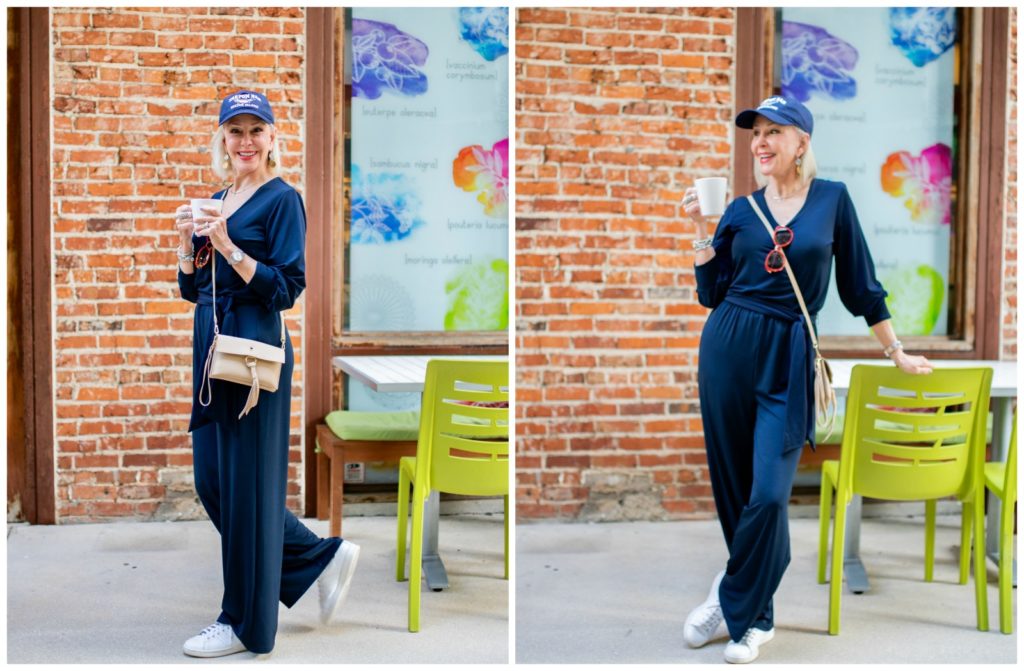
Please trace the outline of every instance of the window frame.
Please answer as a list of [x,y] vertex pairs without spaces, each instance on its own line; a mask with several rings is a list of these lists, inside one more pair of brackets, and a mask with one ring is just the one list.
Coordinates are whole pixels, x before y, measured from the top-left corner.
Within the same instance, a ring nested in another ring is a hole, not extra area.
[[[999,348],[1002,280],[1001,267],[1004,218],[1006,117],[1008,86],[1009,8],[964,8],[963,43],[960,77],[960,106],[964,113],[959,130],[958,180],[955,231],[966,233],[961,253],[955,254],[950,269],[957,291],[949,300],[958,302],[958,336],[900,336],[907,348],[926,353],[931,358],[947,358],[993,360],[999,358]],[[771,93],[774,78],[775,8],[741,8],[737,9],[736,62],[750,65],[736,70],[736,110],[754,107]],[[861,336],[822,336],[823,355],[838,358],[876,358],[879,344],[871,335]],[[753,165],[745,142],[734,142],[733,164],[737,194],[757,189],[753,176]]]

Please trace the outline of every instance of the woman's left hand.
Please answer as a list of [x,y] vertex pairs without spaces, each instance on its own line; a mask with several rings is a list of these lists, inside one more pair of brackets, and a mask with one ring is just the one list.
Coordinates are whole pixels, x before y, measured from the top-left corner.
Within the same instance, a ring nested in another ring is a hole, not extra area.
[[208,236],[215,249],[223,255],[231,254],[235,247],[227,233],[226,219],[219,214],[216,209],[205,207],[201,209],[211,216],[196,218],[196,235],[202,237]]
[[932,372],[933,366],[931,362],[924,356],[910,355],[906,353],[901,349],[897,349],[892,355],[892,359],[896,366],[906,373],[911,374],[928,374]]

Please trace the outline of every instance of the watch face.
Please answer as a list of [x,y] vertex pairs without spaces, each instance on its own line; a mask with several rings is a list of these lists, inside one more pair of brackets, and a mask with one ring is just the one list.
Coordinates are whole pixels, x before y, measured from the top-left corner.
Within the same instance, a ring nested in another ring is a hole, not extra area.
[[243,253],[237,249],[232,252],[231,257],[232,263],[236,263],[240,262],[243,258]]

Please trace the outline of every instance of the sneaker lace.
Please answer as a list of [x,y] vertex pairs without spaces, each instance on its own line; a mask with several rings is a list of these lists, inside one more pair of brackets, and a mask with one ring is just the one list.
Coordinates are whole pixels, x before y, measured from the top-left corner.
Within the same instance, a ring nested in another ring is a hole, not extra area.
[[199,636],[205,639],[210,639],[216,637],[226,625],[224,623],[216,622],[201,630]]
[[759,630],[752,627],[746,631],[742,638],[741,637],[740,643],[745,645],[749,645],[751,641],[754,637],[758,635]]
[[716,629],[721,619],[720,611],[717,607],[713,607],[706,610],[703,618],[693,624],[703,635],[708,635]]

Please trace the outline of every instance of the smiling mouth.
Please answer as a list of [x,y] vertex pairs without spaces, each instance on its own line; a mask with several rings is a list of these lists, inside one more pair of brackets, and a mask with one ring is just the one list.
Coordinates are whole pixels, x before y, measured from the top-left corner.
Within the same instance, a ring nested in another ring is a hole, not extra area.
[[256,152],[239,152],[235,155],[239,158],[243,160],[247,160],[252,158],[256,156]]

